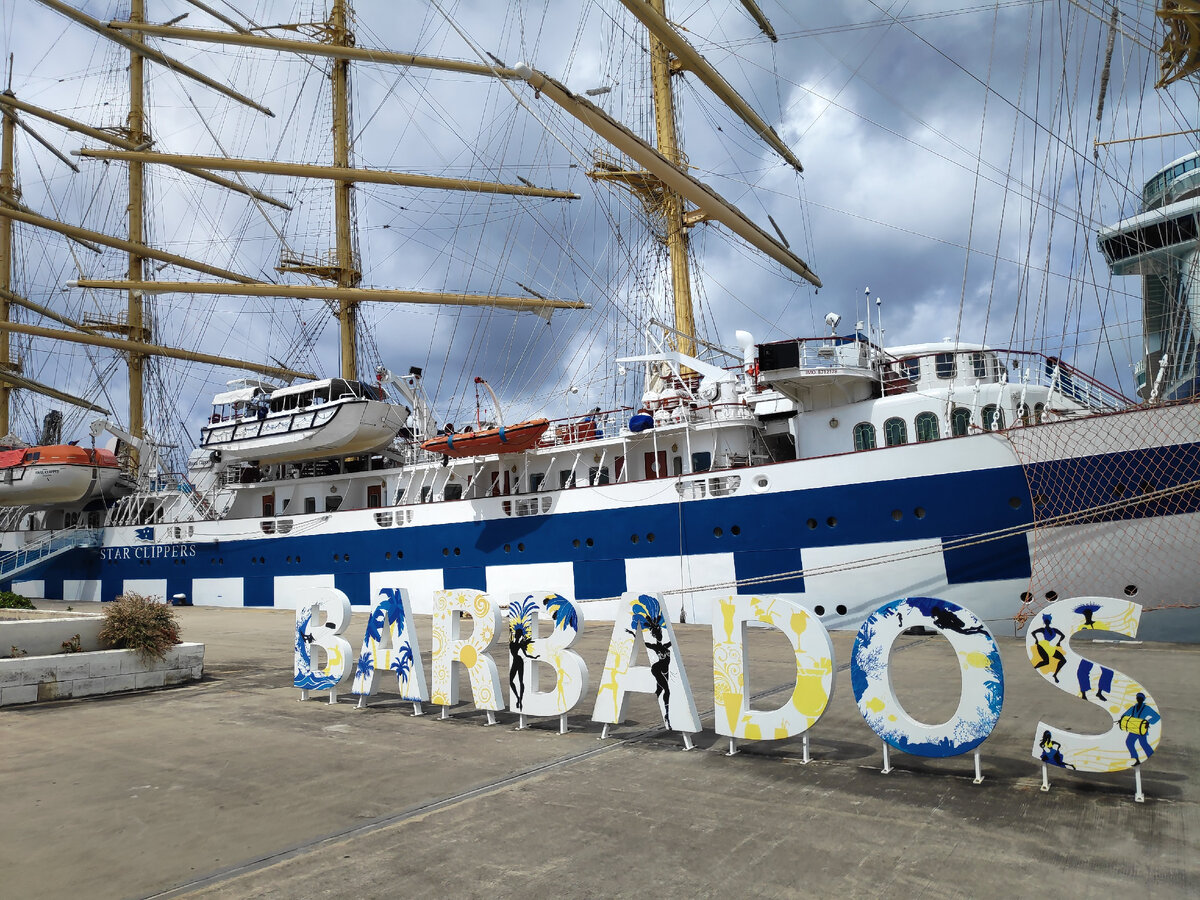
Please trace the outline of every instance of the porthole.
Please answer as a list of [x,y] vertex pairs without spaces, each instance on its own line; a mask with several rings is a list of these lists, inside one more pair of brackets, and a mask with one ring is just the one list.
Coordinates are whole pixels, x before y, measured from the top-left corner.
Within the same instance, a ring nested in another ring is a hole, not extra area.
[[817,520],[814,518],[809,518],[806,523],[808,528],[811,530],[815,530],[818,526]]
[[1038,493],[1040,494],[1034,494],[1032,497],[1033,504],[1037,507],[1044,506],[1047,502],[1047,498],[1045,495]]
[[1009,504],[1012,509],[1018,509],[1022,506],[1022,502],[1020,498],[1014,496],[1009,499]]
[[385,559],[389,560],[392,558],[392,554],[390,551],[386,551],[388,552],[385,552]]
[[918,519],[922,519],[925,517],[926,513],[925,509],[922,507],[918,507],[914,509],[914,516]]
[[639,540],[639,536],[636,534],[631,534],[630,539],[631,543],[636,544]]
[[740,535],[741,531],[740,526],[736,525],[731,527],[731,533],[736,536]]
[[836,606],[836,611],[839,616],[845,616],[847,613],[847,607],[840,604]]
[[402,559],[404,555],[402,551],[397,551],[396,554],[396,558],[398,559]]
[[1054,602],[1058,599],[1058,595],[1056,591],[1053,590],[1046,592],[1045,597],[1046,601],[1050,602]]
[[340,561],[340,556],[339,554],[335,554],[334,553],[333,558],[335,562]]
[[525,546],[523,542],[517,544],[518,553],[519,552],[524,552],[525,550]]
[[1027,591],[1021,593],[1020,599],[1023,604],[1027,604],[1033,600],[1033,594]]
[[723,529],[719,527],[715,527],[713,530],[714,537],[719,538],[723,536]]
[[825,608],[821,605],[814,606],[814,611],[817,616],[824,616],[825,612]]
[[898,522],[902,520],[903,515],[902,511],[898,509],[894,509],[891,513],[891,517],[893,520]]
[[831,528],[836,527],[838,523],[836,517],[830,515],[826,521],[827,526]]
[[581,544],[580,540],[578,539],[574,539],[572,543],[573,547],[575,548],[579,548]]
[[349,560],[349,554],[343,554],[343,562],[348,562]]
[[286,562],[290,564],[292,562],[292,558],[289,554],[286,559]]
[[652,532],[648,532],[645,539],[649,542],[654,542],[655,538],[655,534]]
[[510,553],[511,551],[511,545],[509,544],[505,544],[503,549],[505,553]]
[[585,542],[587,547],[591,547],[594,546],[594,542],[593,538],[588,537]]
[[765,490],[769,484],[768,478],[764,475],[760,475],[755,478],[754,483],[755,488],[759,490]]
[[444,547],[442,551],[444,557],[448,557],[449,555],[449,548]]
[[221,565],[225,564],[224,563],[223,557],[218,559],[218,564]]
[[298,565],[301,562],[301,558],[299,554],[295,557],[295,561]]
[[1138,592],[1138,586],[1131,584],[1125,586],[1124,591],[1126,595],[1131,597],[1136,596]]
[[455,556],[460,556],[461,554],[461,549],[457,547],[455,547],[453,552]]
[[265,564],[266,562],[265,557],[260,557],[259,559],[259,563],[261,564]]

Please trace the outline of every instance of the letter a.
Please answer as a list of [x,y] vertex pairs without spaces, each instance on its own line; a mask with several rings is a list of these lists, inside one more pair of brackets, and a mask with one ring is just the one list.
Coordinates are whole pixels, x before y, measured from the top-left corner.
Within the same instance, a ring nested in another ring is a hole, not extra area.
[[[663,612],[661,595],[627,592],[622,596],[592,717],[594,721],[616,725],[622,720],[628,692],[653,693],[658,701],[667,729],[696,734],[701,728],[696,707],[676,645],[670,621]],[[648,666],[634,666],[636,641],[639,635],[653,662]]]

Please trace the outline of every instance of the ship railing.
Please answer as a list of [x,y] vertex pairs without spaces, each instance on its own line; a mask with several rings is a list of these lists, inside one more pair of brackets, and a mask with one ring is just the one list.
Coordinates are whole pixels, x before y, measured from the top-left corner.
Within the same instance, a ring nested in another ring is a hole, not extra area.
[[760,345],[758,361],[764,376],[769,372],[798,369],[803,370],[816,370],[834,368],[872,372],[880,354],[877,347],[861,334],[842,337],[834,336],[799,338]]
[[1056,357],[1030,351],[996,351],[1000,357],[1009,357],[1017,367],[1010,379],[1010,384],[1017,388],[1025,383],[1042,386],[1089,409],[1099,411],[1115,411],[1129,408],[1136,405],[1133,400],[1108,387],[1096,379]]
[[38,561],[65,550],[78,548],[99,546],[101,539],[101,529],[84,526],[68,529],[52,532],[27,545],[0,556],[0,578],[8,577],[20,570]]

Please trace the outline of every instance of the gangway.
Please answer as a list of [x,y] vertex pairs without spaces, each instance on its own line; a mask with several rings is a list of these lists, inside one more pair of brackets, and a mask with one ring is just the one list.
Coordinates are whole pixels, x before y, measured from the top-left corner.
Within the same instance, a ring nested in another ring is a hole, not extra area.
[[26,546],[0,555],[0,580],[7,581],[12,579],[36,565],[74,549],[99,546],[101,539],[101,528],[74,528],[61,531],[53,532]]

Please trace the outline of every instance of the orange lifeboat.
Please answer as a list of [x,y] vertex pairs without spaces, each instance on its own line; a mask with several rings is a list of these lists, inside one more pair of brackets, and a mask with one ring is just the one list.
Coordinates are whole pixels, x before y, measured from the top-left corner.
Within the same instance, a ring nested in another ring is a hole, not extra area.
[[543,418],[522,422],[513,426],[501,426],[479,430],[440,435],[421,444],[422,448],[428,451],[458,458],[494,454],[505,454],[526,452],[534,446],[548,427],[548,420]]
[[44,445],[0,452],[0,506],[54,506],[75,504],[106,493],[121,480],[121,470],[115,454],[108,450],[83,448],[73,445]]

